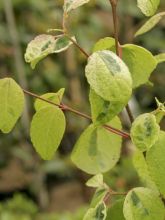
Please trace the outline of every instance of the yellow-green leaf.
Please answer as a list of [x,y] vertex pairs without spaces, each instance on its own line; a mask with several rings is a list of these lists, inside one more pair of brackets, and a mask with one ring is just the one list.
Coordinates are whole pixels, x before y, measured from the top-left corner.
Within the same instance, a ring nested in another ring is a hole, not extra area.
[[164,62],[165,62],[165,53],[163,53],[156,55],[155,58],[156,59],[158,64]]
[[155,184],[150,175],[148,166],[146,161],[142,152],[140,152],[137,148],[136,151],[133,156],[133,164],[141,180],[144,185],[145,186],[153,190],[159,194],[158,190]]
[[[133,88],[135,88],[143,84],[148,83],[150,75],[156,67],[158,62],[157,63],[156,57],[153,56],[150,51],[149,51],[142,47],[138,46],[134,44],[126,44],[120,47],[122,47],[122,58],[128,67],[132,77],[133,83]],[[96,51],[105,50],[110,50],[114,52],[115,52],[115,40],[112,38],[108,38],[108,37],[100,40],[96,43],[93,50]]]
[[[56,93],[47,93],[40,96],[40,97],[52,102],[58,105],[60,104],[65,90],[63,87],[62,89],[61,89]],[[51,104],[39,99],[36,99],[35,104],[35,110],[37,111],[41,109],[42,108],[52,106]]]
[[89,97],[91,108],[92,117],[93,123],[98,124],[104,124],[108,122],[113,118],[120,113],[126,104],[121,103],[123,102],[117,101],[107,101],[105,100],[101,97],[95,93],[93,89],[90,89]]
[[0,130],[4,133],[8,133],[12,130],[18,119],[21,115],[23,111],[24,105],[24,95],[22,90],[20,87],[13,79],[9,78],[3,78],[5,79],[0,79]]
[[98,187],[102,187],[104,184],[103,179],[103,175],[102,174],[98,174],[89,179],[86,183],[87,186],[97,188]]
[[115,39],[110,37],[105,37],[107,38],[103,38],[101,39],[94,45],[93,52],[95,52],[103,50],[112,50],[112,47],[115,51]]
[[84,4],[89,2],[91,0],[65,0],[64,3],[64,11],[67,13],[83,5]]
[[156,117],[152,114],[148,113],[146,113],[137,117],[132,125],[131,132],[131,138],[135,146],[142,152],[148,150],[158,139],[160,128],[156,121]]
[[151,30],[163,17],[164,15],[165,17],[165,12],[160,12],[162,13],[159,13],[155,15],[148,20],[147,21],[135,34],[135,38],[136,37],[145,33]]
[[53,158],[54,154],[58,147],[60,143],[64,133],[66,124],[65,119],[65,117],[62,111],[57,107],[51,106],[49,107],[41,108],[33,117],[31,125],[30,133],[31,139],[35,149],[44,160],[49,160]]
[[157,10],[158,7],[160,3],[160,0],[137,0],[137,2],[138,6],[144,15],[149,16],[150,16],[154,15]]
[[99,203],[96,207],[92,208],[89,209],[85,215],[83,219],[84,220],[105,220],[106,218],[107,213],[106,212],[106,206],[104,202],[100,202],[102,203]]
[[138,187],[131,190],[127,195],[125,199],[123,210],[125,219],[128,220],[164,220],[165,214],[165,210],[164,205],[161,199],[155,192],[150,189],[142,187]]
[[142,47],[132,44],[126,44],[122,46],[123,56],[123,60],[127,65],[132,76],[133,82],[133,88],[136,88],[141,85],[147,83],[151,74],[156,67],[157,66],[157,62],[155,58],[151,53],[151,52]]
[[[121,148],[121,144],[122,138],[119,136],[115,134],[111,133],[104,128],[100,126],[101,127],[97,127],[92,124],[82,133],[75,146],[71,156],[72,160],[78,168],[79,168],[88,173],[93,174],[103,173],[109,170],[113,167],[114,167],[118,160],[119,160]],[[121,124],[119,118],[115,117],[109,124],[114,127],[118,129],[121,129]]]
[[123,61],[114,53],[110,51],[106,50],[101,50],[103,51],[98,51],[94,53],[89,57],[87,66],[85,71],[88,82],[93,90],[100,96],[105,100],[110,101],[125,103],[126,104],[130,98],[130,97],[132,93],[132,79],[129,71],[127,67]]
[[160,192],[163,196],[165,199],[165,174],[164,176],[165,166],[164,158],[165,152],[165,132],[163,131],[161,131],[159,137],[158,141],[157,141],[147,153],[146,155],[146,159],[148,166],[149,172],[152,178],[156,184]]
[[106,220],[125,220],[123,213],[123,207],[124,199],[120,199],[120,200],[115,201],[112,205],[108,210],[107,212],[107,216]]

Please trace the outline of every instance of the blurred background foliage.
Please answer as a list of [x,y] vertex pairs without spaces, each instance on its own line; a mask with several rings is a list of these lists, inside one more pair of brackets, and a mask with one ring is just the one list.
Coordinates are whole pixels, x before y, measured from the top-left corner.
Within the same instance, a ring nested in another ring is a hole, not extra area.
[[[77,220],[82,219],[83,214],[91,198],[93,191],[85,186],[85,182],[90,177],[74,167],[70,159],[70,154],[77,138],[89,122],[70,113],[66,113],[67,121],[67,129],[59,150],[52,161],[44,162],[38,157],[33,148],[29,138],[29,122],[34,112],[33,103],[34,99],[27,97],[27,105],[23,117],[14,129],[12,133],[5,135],[0,134],[0,220],[30,220],[34,219],[39,220]],[[88,92],[89,88],[84,76],[84,69],[86,62],[86,58],[73,46],[67,51],[61,54],[49,56],[37,65],[36,69],[32,70],[29,65],[24,62],[23,54],[29,41],[33,39],[36,35],[44,33],[50,28],[61,28],[62,18],[62,0],[40,0],[36,1],[32,0],[1,0],[0,6],[0,78],[8,76],[17,80],[23,87],[35,93],[40,94],[48,92],[55,92],[62,87],[66,89],[64,100],[65,103],[83,112],[90,113],[88,98]],[[68,23],[68,27],[71,34],[75,35],[80,45],[90,54],[95,43],[101,38],[108,36],[113,36],[113,27],[111,9],[108,1],[98,0],[91,0],[90,3],[71,13]],[[147,33],[134,39],[134,34],[139,27],[147,20],[136,6],[136,0],[120,0],[118,9],[120,33],[120,41],[122,44],[127,43],[134,43],[143,46],[149,50],[155,55],[165,51],[165,20],[162,20],[154,29]],[[160,64],[151,76],[151,81],[154,85],[153,86],[147,85],[142,86],[135,91],[130,103],[135,115],[152,110],[156,107],[155,96],[163,103],[165,95],[165,79],[164,64]],[[125,191],[133,187],[141,184],[133,166],[131,158],[133,147],[129,141],[124,141],[123,145],[122,156],[116,167],[109,172],[105,174],[105,180],[115,191]],[[129,129],[129,121],[125,112],[122,115],[122,121],[125,129]],[[162,0],[159,11],[165,10],[165,2]],[[161,126],[163,130],[165,127],[165,123],[162,121]]]

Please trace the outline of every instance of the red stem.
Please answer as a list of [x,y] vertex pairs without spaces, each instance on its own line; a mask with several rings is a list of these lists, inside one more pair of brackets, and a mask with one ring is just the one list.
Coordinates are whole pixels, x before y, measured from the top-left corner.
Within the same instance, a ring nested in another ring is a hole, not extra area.
[[[31,96],[41,100],[50,104],[56,106],[60,108],[64,111],[69,111],[82,117],[87,119],[92,120],[92,118],[86,114],[78,111],[64,104],[57,104],[49,100],[45,99],[38,95],[23,89],[22,89],[24,93]],[[123,137],[126,138],[130,138],[130,135],[127,133],[118,129],[112,127],[108,125],[103,125],[104,128],[113,133]]]

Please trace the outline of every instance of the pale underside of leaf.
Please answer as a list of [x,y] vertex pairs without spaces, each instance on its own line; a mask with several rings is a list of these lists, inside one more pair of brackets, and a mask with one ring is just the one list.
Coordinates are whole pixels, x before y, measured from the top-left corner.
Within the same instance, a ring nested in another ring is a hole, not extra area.
[[[72,43],[67,36],[62,36],[58,38],[54,37],[56,36],[45,34],[43,34],[38,36],[28,44],[25,55],[25,61],[28,63],[30,63],[32,68],[34,69],[37,63],[44,58],[50,54],[57,53],[64,51],[69,47]],[[71,38],[75,40],[75,38],[73,37]]]

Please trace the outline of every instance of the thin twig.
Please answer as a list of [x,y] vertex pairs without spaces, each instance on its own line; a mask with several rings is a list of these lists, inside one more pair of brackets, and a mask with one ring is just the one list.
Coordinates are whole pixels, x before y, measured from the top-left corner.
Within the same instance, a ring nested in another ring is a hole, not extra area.
[[126,110],[129,117],[131,123],[135,122],[134,121],[134,118],[130,107],[128,103],[126,106]]
[[117,1],[113,0],[109,0],[112,8],[113,23],[114,27],[114,34],[115,40],[116,54],[119,56],[120,55],[119,50],[119,45],[118,34],[118,30],[117,15],[117,10],[116,12],[117,5]]
[[62,23],[64,34],[67,38],[68,37],[69,40],[82,52],[85,56],[86,57],[87,57],[88,59],[89,55],[78,43],[69,36],[67,26],[66,26],[68,14],[65,12],[63,14],[63,19]]
[[[115,128],[110,127],[112,126],[107,125],[103,125],[103,127],[112,132],[116,134],[121,135],[121,131]],[[122,132],[122,136],[125,138],[130,138],[130,134],[125,132]]]
[[[118,34],[118,29],[117,14],[117,0],[109,0],[110,3],[112,8],[113,21],[114,27],[114,33],[115,41],[116,53],[121,59],[122,57],[122,48],[119,43]],[[134,118],[130,107],[128,103],[126,106],[126,110],[129,117],[131,124],[134,120]]]
[[[33,97],[39,99],[52,105],[56,106],[60,108],[64,111],[69,111],[82,117],[87,119],[92,120],[92,118],[86,114],[78,111],[64,104],[57,104],[38,95],[28,91],[24,89],[22,89],[24,93]],[[118,129],[112,127],[108,125],[103,125],[104,128],[113,133],[121,136],[125,138],[129,138],[130,136],[129,134],[125,132]]]
[[64,33],[68,32],[67,31],[66,22],[68,16],[66,12],[64,12],[63,15],[63,19],[62,24]]
[[64,35],[79,49],[86,57],[87,59],[89,56],[89,55],[80,45],[67,34]]

